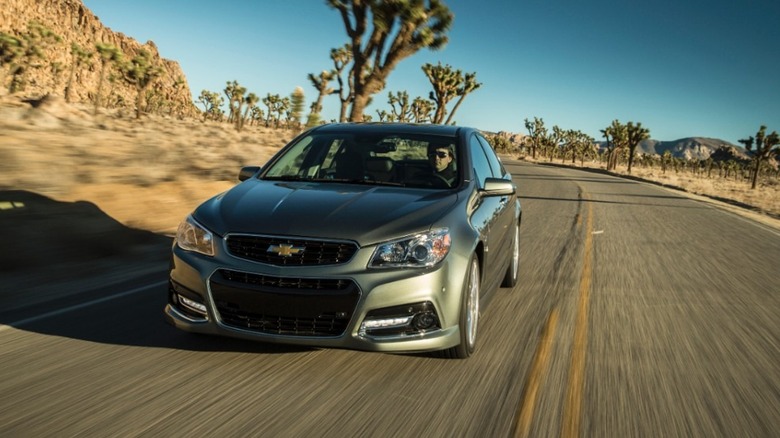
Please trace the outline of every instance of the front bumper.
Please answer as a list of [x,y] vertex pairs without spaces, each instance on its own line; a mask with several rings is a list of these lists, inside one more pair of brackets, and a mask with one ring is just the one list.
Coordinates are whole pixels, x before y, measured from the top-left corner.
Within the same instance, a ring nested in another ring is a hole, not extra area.
[[[370,270],[365,269],[371,251],[359,252],[349,264],[311,267],[278,267],[247,261],[224,255],[206,257],[173,247],[169,303],[165,309],[166,320],[179,329],[192,332],[283,344],[389,352],[435,351],[449,348],[460,344],[458,322],[466,262],[451,253],[445,261],[432,269]],[[365,329],[363,322],[400,309],[415,311],[433,311],[436,325],[420,330]],[[192,308],[197,303],[204,312]],[[187,298],[183,303],[178,297]]]

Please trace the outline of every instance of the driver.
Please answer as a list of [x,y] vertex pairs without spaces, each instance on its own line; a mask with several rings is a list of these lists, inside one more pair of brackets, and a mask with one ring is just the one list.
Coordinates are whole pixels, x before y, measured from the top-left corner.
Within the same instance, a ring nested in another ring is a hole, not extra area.
[[454,161],[454,147],[451,145],[430,145],[428,148],[428,158],[433,170],[434,175],[438,176],[447,182],[450,187],[455,180],[456,176]]

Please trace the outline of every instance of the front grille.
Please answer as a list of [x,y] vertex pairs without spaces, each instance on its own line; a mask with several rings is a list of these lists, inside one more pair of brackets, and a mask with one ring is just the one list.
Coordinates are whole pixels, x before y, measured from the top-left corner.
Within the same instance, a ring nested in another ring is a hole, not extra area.
[[241,272],[226,270],[218,271],[224,279],[234,282],[255,286],[264,286],[289,289],[323,289],[342,290],[348,287],[353,283],[349,280],[339,279],[322,279],[302,278],[280,277],[270,276]]
[[307,266],[337,264],[345,263],[349,261],[358,249],[354,243],[346,242],[333,242],[303,239],[284,238],[265,236],[243,235],[230,235],[227,239],[228,250],[231,255],[241,258],[274,265],[293,266]]
[[226,270],[218,270],[212,277],[210,281],[211,292],[214,299],[221,322],[228,326],[263,333],[296,336],[338,336],[344,333],[353,314],[360,295],[357,285],[350,280],[287,278],[266,276]]

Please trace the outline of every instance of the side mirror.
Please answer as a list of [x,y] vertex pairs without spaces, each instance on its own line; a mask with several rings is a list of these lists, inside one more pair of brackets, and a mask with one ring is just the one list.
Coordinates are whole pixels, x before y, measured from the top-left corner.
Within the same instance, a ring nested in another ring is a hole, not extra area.
[[479,192],[484,196],[508,196],[516,193],[516,185],[510,180],[498,178],[486,178],[484,188]]
[[244,181],[252,177],[257,174],[261,170],[261,166],[246,166],[242,167],[239,173],[238,178],[239,181]]

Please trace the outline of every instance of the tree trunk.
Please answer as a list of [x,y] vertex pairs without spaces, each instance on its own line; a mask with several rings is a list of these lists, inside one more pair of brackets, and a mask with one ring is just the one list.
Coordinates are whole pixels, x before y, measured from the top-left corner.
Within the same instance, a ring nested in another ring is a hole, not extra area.
[[71,68],[65,90],[64,96],[66,103],[71,103],[72,95],[72,86],[75,75],[75,63]]
[[455,113],[461,104],[465,97],[467,93],[460,96],[460,97],[454,106],[447,119],[445,123],[445,124],[449,125],[451,123]]
[[95,99],[95,104],[93,114],[97,115],[98,111],[101,101],[101,96],[104,82],[105,78],[106,62],[104,61],[101,67],[99,78],[99,82],[97,92]]
[[350,122],[363,122],[364,111],[370,98],[370,94],[366,93],[363,95],[358,95],[356,94],[353,100],[350,114],[349,119]]
[[751,189],[755,189],[757,186],[757,181],[760,168],[761,161],[759,157],[756,157],[756,163],[755,167],[753,171],[753,176],[751,185]]

